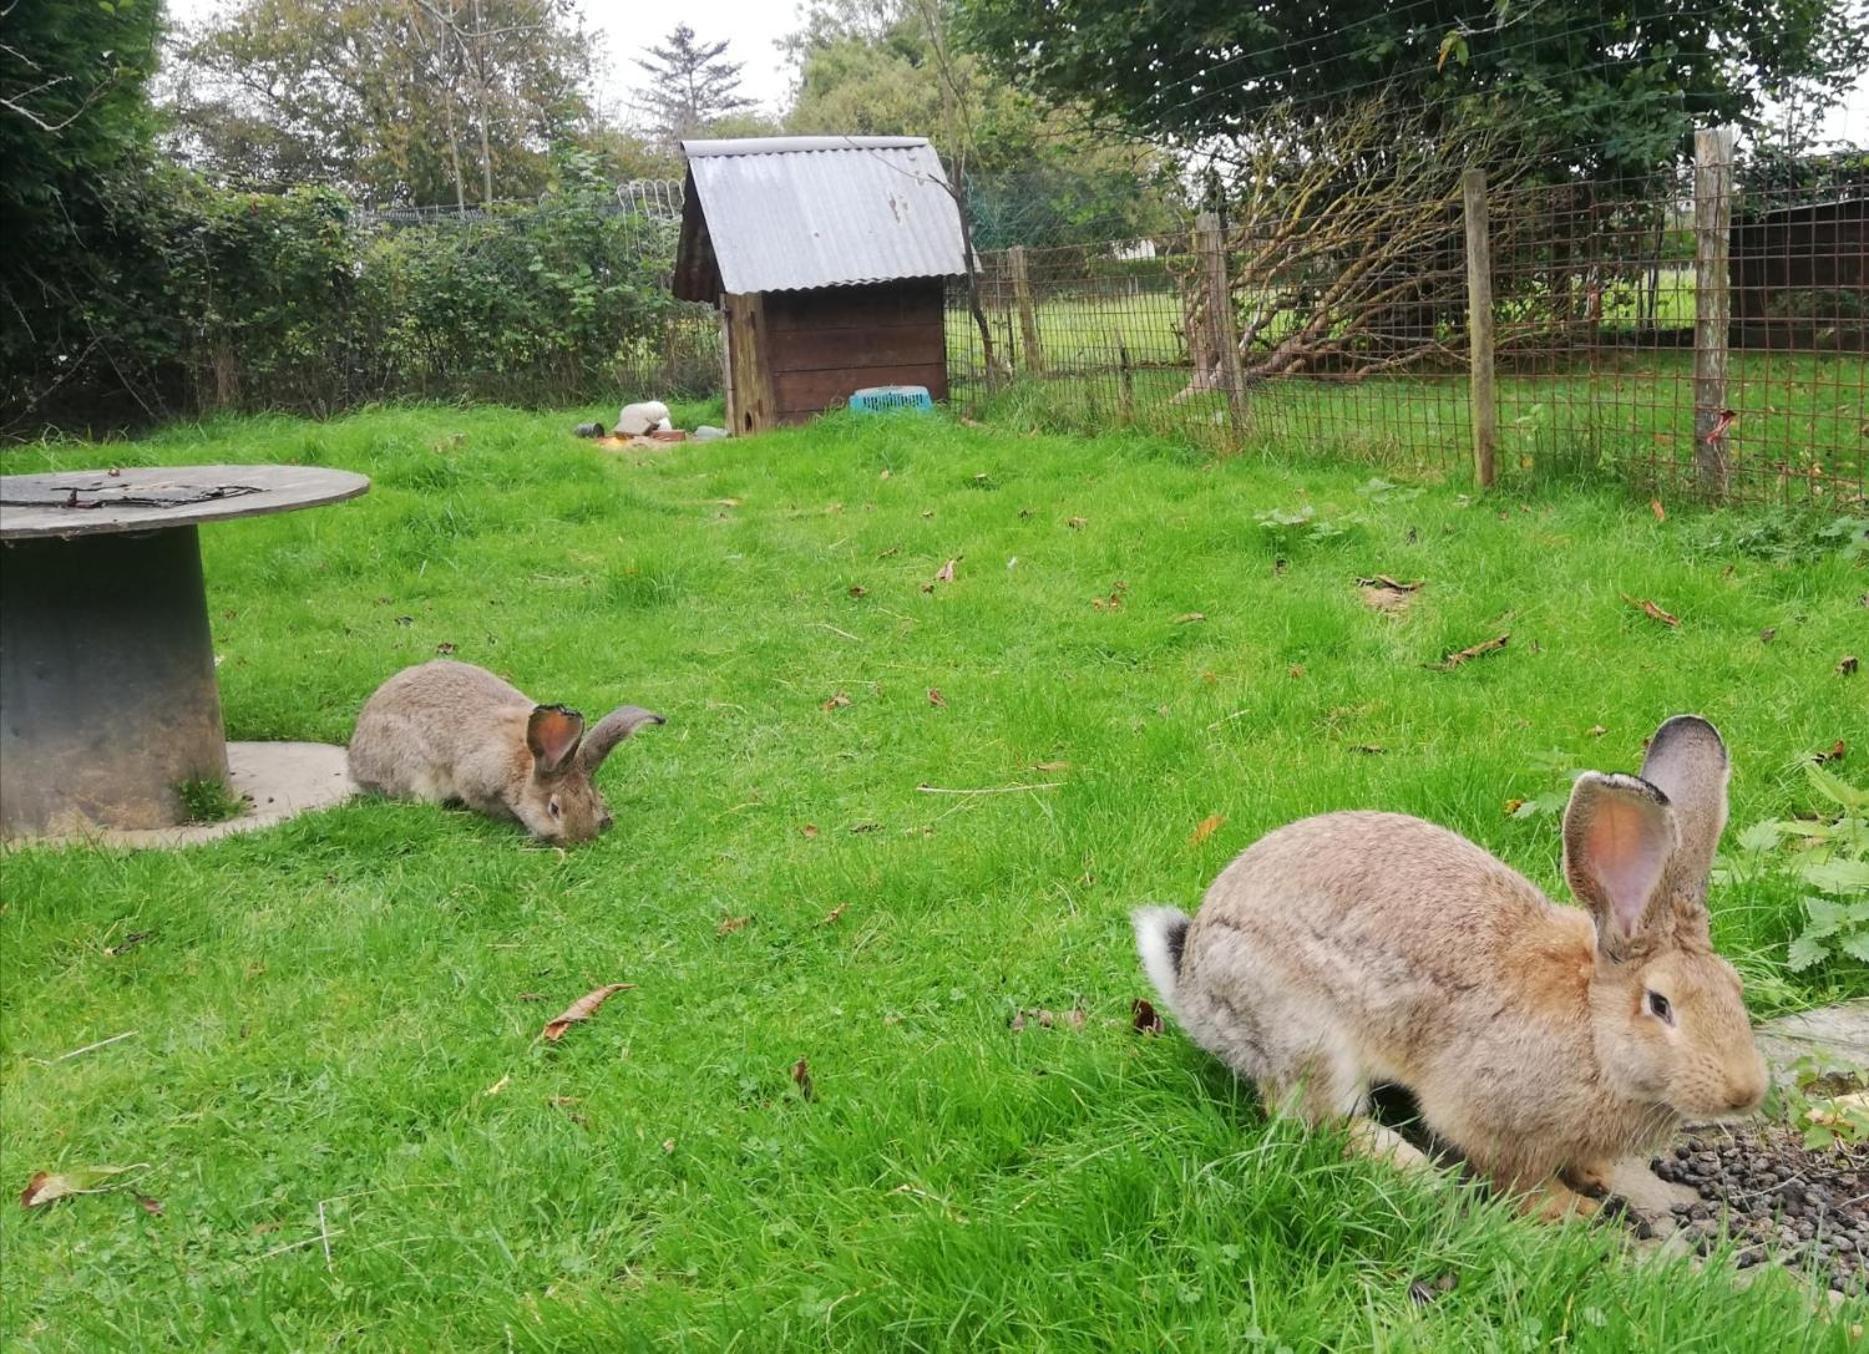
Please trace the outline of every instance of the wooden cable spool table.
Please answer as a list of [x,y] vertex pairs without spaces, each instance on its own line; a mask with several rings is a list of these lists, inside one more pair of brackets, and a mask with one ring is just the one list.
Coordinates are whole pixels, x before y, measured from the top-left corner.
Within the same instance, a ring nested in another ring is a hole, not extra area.
[[199,547],[199,526],[335,503],[365,494],[370,481],[356,473],[299,466],[259,465],[150,468],[0,476],[0,837],[83,835],[100,830],[173,828],[185,817],[177,787],[186,781],[227,779],[229,766]]

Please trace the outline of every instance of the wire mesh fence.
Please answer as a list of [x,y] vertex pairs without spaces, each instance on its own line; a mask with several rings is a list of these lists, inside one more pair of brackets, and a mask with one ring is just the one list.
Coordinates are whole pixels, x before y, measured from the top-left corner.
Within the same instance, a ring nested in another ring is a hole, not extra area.
[[1519,180],[1483,194],[1490,386],[1474,372],[1473,274],[1461,194],[1447,187],[1379,210],[1281,236],[1278,213],[1102,246],[988,251],[973,282],[951,287],[948,332],[953,401],[969,415],[1057,428],[1132,427],[1187,436],[1218,448],[1291,447],[1458,480],[1477,476],[1476,440],[1485,437],[1499,479],[1611,471],[1658,492],[1695,491],[1723,500],[1861,508],[1869,482],[1869,195],[1852,183],[1746,183],[1725,159],[1674,174],[1550,185]]

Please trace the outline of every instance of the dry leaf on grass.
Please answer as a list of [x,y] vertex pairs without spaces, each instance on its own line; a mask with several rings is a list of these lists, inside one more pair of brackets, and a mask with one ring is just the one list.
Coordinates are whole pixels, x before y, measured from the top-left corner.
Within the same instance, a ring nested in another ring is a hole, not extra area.
[[1649,505],[1651,511],[1658,522],[1664,522],[1666,519],[1666,513],[1663,505],[1659,499],[1653,499]]
[[1050,761],[1033,764],[1032,769],[1042,772],[1061,772],[1070,769],[1071,763],[1067,761]]
[[1198,846],[1206,842],[1225,821],[1224,815],[1216,813],[1204,818],[1196,827],[1190,837],[1190,845]]
[[735,916],[729,915],[721,920],[717,927],[717,935],[725,936],[736,933],[749,924],[752,919],[749,915]]
[[1640,610],[1650,618],[1670,627],[1677,627],[1680,623],[1679,619],[1661,608],[1651,600],[1635,598],[1627,594],[1622,594],[1623,600],[1630,606]]
[[821,703],[821,708],[828,712],[847,707],[851,704],[851,700],[847,693],[839,691]]
[[958,558],[954,558],[947,561],[935,576],[934,581],[950,583],[955,581]]
[[503,1076],[496,1082],[483,1091],[483,1097],[493,1097],[501,1094],[510,1082],[510,1074]]
[[66,1197],[107,1191],[115,1187],[107,1183],[116,1177],[143,1168],[139,1166],[98,1166],[76,1168],[58,1173],[38,1172],[32,1176],[20,1197],[21,1206],[27,1209],[44,1206]]
[[1412,604],[1423,585],[1423,581],[1402,582],[1386,575],[1378,575],[1371,578],[1360,578],[1356,580],[1365,604],[1375,610],[1383,612],[1401,612]]
[[1502,650],[1507,647],[1510,636],[1508,632],[1448,655],[1440,663],[1426,665],[1430,670],[1441,671],[1449,671],[1484,655]]
[[143,1210],[147,1214],[154,1217],[162,1216],[164,1212],[164,1206],[161,1201],[149,1196],[138,1194],[135,1197],[137,1203]]
[[634,989],[635,983],[618,983],[604,986],[593,990],[575,1002],[557,1017],[545,1025],[541,1033],[543,1038],[551,1043],[559,1041],[571,1025],[590,1019],[602,1004],[617,992]]
[[1526,802],[1523,798],[1512,798],[1505,801],[1504,812],[1507,817],[1515,817]]
[[853,585],[848,588],[848,595],[853,598],[861,598],[867,595],[868,589],[861,585]]
[[1288,668],[1288,676],[1293,679],[1300,679],[1304,677],[1306,672],[1306,668],[1303,664],[1293,663]]
[[1859,669],[1859,659],[1854,655],[1846,655],[1837,663],[1836,670],[1840,675],[1847,676],[1854,675]]
[[1080,530],[1087,526],[1087,519],[1081,516],[1073,516],[1067,520],[1066,525],[1073,530]]
[[1207,618],[1205,614],[1200,612],[1189,612],[1175,617],[1175,623],[1183,625],[1195,623],[1204,622]]
[[819,829],[815,824],[807,823],[801,827],[801,834],[808,839],[815,839],[821,834]]
[[1609,731],[1606,727],[1600,724],[1596,724],[1586,731],[1587,736],[1595,738],[1599,738],[1605,735]]
[[1769,644],[1775,639],[1777,632],[1776,627],[1767,627],[1760,631],[1759,637],[1761,644]]
[[1149,1035],[1159,1035],[1165,1030],[1165,1023],[1150,1001],[1144,998],[1136,998],[1132,1004],[1132,1025],[1137,1032]]
[[825,926],[832,925],[839,921],[847,909],[848,903],[841,903],[834,908],[821,920],[820,925]]
[[791,1077],[802,1098],[808,1102],[815,1099],[815,1089],[806,1058],[802,1057],[791,1067]]
[[929,688],[927,693],[929,704],[934,707],[941,708],[946,707],[947,703],[939,689]]
[[444,656],[454,654],[457,650],[457,646],[453,643],[444,641],[436,644],[436,654]]
[[1830,762],[1836,762],[1844,760],[1847,750],[1846,743],[1841,739],[1837,739],[1829,748],[1813,754],[1812,760],[1819,765]]

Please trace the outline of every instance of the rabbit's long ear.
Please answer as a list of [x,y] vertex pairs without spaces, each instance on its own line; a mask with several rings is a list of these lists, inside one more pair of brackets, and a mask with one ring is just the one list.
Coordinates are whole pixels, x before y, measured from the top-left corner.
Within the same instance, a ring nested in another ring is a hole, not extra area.
[[604,716],[585,739],[579,753],[580,763],[587,772],[594,773],[617,744],[643,725],[665,723],[664,717],[640,707],[621,706]]
[[563,769],[577,752],[584,728],[583,718],[580,713],[561,705],[542,705],[534,708],[528,720],[526,742],[533,758],[536,772],[541,776],[555,773]]
[[1596,919],[1599,949],[1613,960],[1626,955],[1631,941],[1654,923],[1653,908],[1662,893],[1661,884],[1678,846],[1678,832],[1667,798],[1653,785],[1635,777],[1588,772],[1577,778],[1563,822],[1564,870],[1571,889]]
[[1670,867],[1669,890],[1680,902],[1704,907],[1708,878],[1721,834],[1727,819],[1730,766],[1726,748],[1716,728],[1699,716],[1683,715],[1666,720],[1651,738],[1641,777],[1661,791],[1673,809],[1679,835],[1679,846]]

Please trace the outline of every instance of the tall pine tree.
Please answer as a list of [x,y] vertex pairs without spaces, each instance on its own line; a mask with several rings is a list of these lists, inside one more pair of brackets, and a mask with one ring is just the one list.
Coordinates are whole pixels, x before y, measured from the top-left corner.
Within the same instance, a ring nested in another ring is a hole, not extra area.
[[730,42],[699,43],[692,28],[679,23],[662,45],[652,48],[649,59],[637,59],[637,64],[653,79],[643,97],[650,115],[649,130],[671,145],[706,132],[710,127],[730,115],[752,107],[753,101],[738,93],[742,64],[722,59]]

